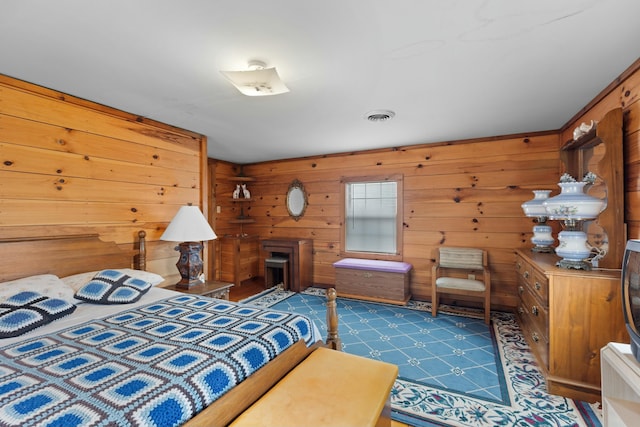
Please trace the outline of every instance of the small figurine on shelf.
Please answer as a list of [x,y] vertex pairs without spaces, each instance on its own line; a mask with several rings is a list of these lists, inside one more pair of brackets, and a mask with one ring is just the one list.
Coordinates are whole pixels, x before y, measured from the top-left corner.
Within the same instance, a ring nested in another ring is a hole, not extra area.
[[238,199],[240,195],[240,191],[241,189],[239,183],[237,186],[236,184],[236,189],[234,190],[232,195],[233,199]]
[[245,199],[250,199],[251,197],[249,190],[246,188],[246,184],[243,184],[241,185],[243,194]]

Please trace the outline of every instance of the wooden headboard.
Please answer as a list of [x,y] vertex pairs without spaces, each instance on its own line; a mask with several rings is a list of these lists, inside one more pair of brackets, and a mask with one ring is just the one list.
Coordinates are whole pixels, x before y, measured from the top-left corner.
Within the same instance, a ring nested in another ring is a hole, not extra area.
[[107,268],[133,268],[145,270],[146,260],[145,232],[141,230],[138,234],[139,242],[139,250],[123,250],[114,242],[107,242],[100,240],[98,234],[83,234],[18,238],[8,238],[0,239],[0,282],[16,279],[38,274],[54,274],[60,277]]

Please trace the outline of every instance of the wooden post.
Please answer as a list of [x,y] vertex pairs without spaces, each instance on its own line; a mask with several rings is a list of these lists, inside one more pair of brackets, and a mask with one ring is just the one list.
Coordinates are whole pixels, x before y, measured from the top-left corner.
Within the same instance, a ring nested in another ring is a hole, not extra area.
[[145,241],[146,233],[144,230],[138,232],[139,243],[138,260],[138,264],[137,269],[142,270],[146,270],[146,239]]
[[338,320],[336,299],[337,295],[335,288],[330,288],[326,290],[327,304],[326,302],[327,310],[326,314],[327,322],[327,339],[326,344],[330,349],[341,351],[342,347],[341,340],[338,334]]

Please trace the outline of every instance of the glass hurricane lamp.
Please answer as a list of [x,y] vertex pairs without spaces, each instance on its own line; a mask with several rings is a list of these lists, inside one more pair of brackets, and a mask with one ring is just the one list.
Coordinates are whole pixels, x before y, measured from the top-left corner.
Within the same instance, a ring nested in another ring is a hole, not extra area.
[[561,190],[559,195],[547,199],[543,203],[549,219],[562,221],[563,229],[558,236],[559,244],[555,251],[562,259],[556,264],[562,268],[590,270],[592,265],[586,260],[592,253],[587,241],[587,235],[584,231],[584,222],[596,219],[606,204],[604,200],[585,194],[584,187],[592,183],[596,176],[589,172],[582,181],[578,182],[568,174],[564,174],[558,184]]
[[554,252],[553,245],[555,241],[552,235],[552,228],[547,223],[547,212],[542,203],[548,199],[551,190],[533,190],[534,198],[521,205],[526,217],[533,217],[537,218],[537,224],[533,226],[533,236],[530,241],[534,244],[532,251],[537,252],[550,253]]

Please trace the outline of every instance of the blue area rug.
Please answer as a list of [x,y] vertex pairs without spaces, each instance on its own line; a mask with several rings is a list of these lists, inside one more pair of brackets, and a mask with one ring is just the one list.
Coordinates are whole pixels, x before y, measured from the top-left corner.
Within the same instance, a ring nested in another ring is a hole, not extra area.
[[[405,307],[338,298],[339,330],[345,352],[396,364],[399,368],[399,376],[391,393],[392,419],[414,426],[551,426],[602,427],[599,409],[589,404],[546,393],[543,377],[513,315],[508,313],[492,312],[492,327],[483,323],[481,312],[444,307],[436,319],[431,316],[429,303],[411,301]],[[299,294],[273,288],[243,302],[309,315],[326,334],[326,315],[324,290],[311,288]]]

